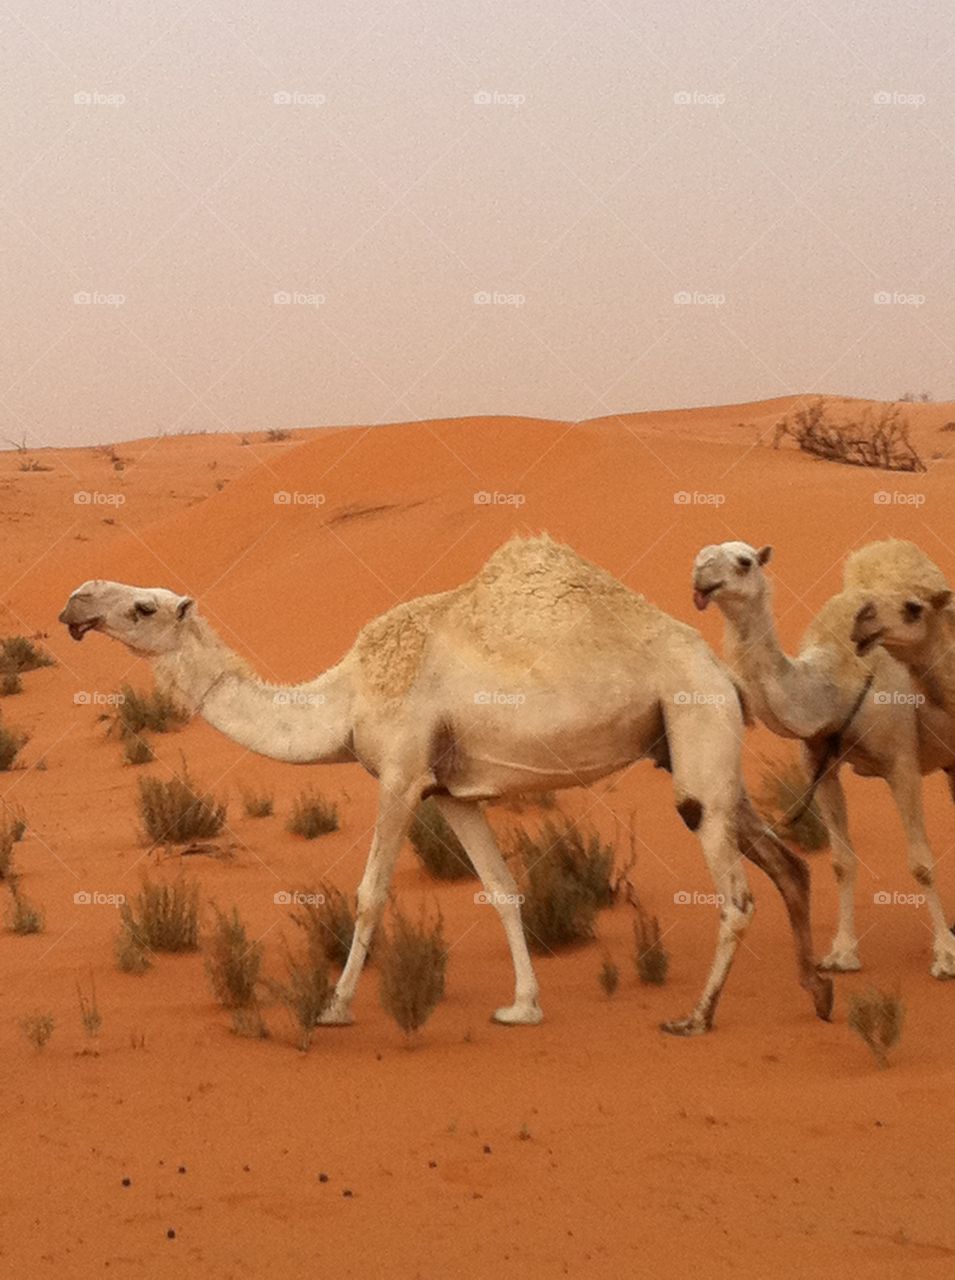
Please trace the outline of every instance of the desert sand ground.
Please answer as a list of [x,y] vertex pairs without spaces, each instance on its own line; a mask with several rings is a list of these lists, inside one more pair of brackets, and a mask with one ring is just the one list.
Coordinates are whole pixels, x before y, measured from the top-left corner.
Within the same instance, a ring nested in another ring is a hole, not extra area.
[[[0,776],[2,798],[25,809],[31,829],[16,851],[26,893],[46,911],[46,932],[29,938],[0,933],[0,1059],[4,1120],[0,1216],[0,1274],[11,1277],[572,1276],[951,1276],[954,1263],[955,987],[930,979],[930,930],[914,906],[875,904],[875,892],[912,893],[898,820],[881,781],[846,780],[860,859],[859,914],[865,972],[838,976],[834,1022],[818,1023],[797,984],[781,907],[766,880],[750,870],[758,914],[729,981],[713,1034],[685,1042],[664,1037],[657,1023],[689,1008],[712,957],[714,908],[676,905],[674,893],[711,890],[697,845],[674,814],[668,779],[646,762],[589,790],[563,793],[562,806],[614,839],[632,819],[638,855],[631,878],[666,930],[672,976],[661,989],[639,986],[632,966],[631,910],[623,904],[600,915],[599,942],[537,963],[546,1022],[536,1029],[491,1026],[487,1015],[510,994],[510,961],[494,909],[473,903],[474,884],[433,885],[407,849],[395,885],[403,904],[440,906],[451,947],[448,996],[411,1049],[378,1005],[375,972],[365,973],[353,1028],[320,1030],[307,1057],[297,1052],[286,1016],[270,1009],[270,1040],[238,1039],[212,998],[200,955],[161,958],[141,977],[114,968],[115,907],[74,904],[75,892],[133,893],[143,872],[173,878],[182,860],[146,852],[136,831],[136,777],[103,725],[98,697],[151,675],[102,635],[75,646],[55,619],[71,588],[92,576],[188,590],[223,636],[271,680],[303,679],[336,661],[362,623],[399,600],[462,582],[511,531],[549,530],[721,645],[718,612],[694,613],[688,580],[698,547],[733,537],[772,544],[781,639],[791,649],[820,602],[839,587],[839,560],[852,545],[884,535],[911,536],[955,576],[950,514],[954,462],[940,456],[923,476],[846,468],[756,443],[788,401],[578,423],[494,418],[304,432],[283,443],[216,435],[136,441],[108,451],[68,450],[31,454],[49,471],[21,471],[21,455],[0,455],[0,518],[5,538],[1,633],[39,634],[59,665],[24,676],[25,692],[2,702],[4,720],[30,732],[23,768]],[[155,740],[159,776],[186,760],[201,781],[228,798],[231,859],[188,858],[206,904],[235,905],[274,957],[290,927],[274,893],[329,878],[350,892],[360,876],[373,815],[374,783],[355,766],[297,768],[250,756],[200,722]],[[907,1007],[905,1034],[886,1071],[846,1025],[847,994],[869,983],[900,990]],[[942,780],[930,778],[925,789],[944,902],[955,913],[955,815]],[[338,800],[342,829],[309,843],[284,830],[291,799],[310,784]],[[927,458],[946,453],[955,405],[913,406],[914,437]],[[810,856],[818,953],[834,929],[835,893],[826,852]],[[104,1021],[99,1056],[86,1056],[74,985],[93,973]],[[764,755],[788,759],[792,748],[758,729],[747,736],[746,772],[757,791]],[[39,1008],[55,1015],[56,1032],[40,1054],[23,1039],[18,1020]],[[246,819],[239,790],[252,785],[276,792],[276,817]],[[624,977],[612,1001],[598,989],[597,970],[609,951]],[[497,809],[497,829],[537,819]],[[522,498],[475,502],[476,492]]]

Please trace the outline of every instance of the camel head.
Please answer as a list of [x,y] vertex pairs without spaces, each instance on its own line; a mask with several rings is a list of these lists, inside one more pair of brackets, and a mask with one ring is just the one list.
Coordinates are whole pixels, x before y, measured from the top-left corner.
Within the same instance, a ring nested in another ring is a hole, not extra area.
[[89,630],[99,631],[119,641],[137,654],[155,656],[175,651],[181,641],[183,625],[194,605],[194,600],[163,588],[144,588],[103,580],[89,580],[72,592],[58,620],[66,625],[73,640],[81,641]]
[[694,562],[693,585],[693,599],[697,610],[705,610],[711,599],[716,599],[721,608],[744,605],[762,595],[766,589],[765,579],[760,571],[771,559],[772,547],[768,545],[758,549],[742,541],[731,541],[704,547],[698,554]]
[[916,592],[880,594],[865,601],[855,614],[851,638],[859,654],[863,655],[879,643],[894,656],[904,661],[905,652],[933,644],[937,629],[943,621],[951,624],[955,620],[949,607],[954,595],[950,590],[941,590],[925,596]]

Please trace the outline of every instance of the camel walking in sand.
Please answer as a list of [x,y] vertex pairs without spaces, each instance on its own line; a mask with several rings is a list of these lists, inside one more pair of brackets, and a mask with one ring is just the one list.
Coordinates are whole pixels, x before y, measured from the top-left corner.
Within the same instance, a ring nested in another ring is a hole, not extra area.
[[192,599],[166,590],[92,580],[74,591],[60,617],[76,640],[98,630],[155,661],[156,679],[190,710],[248,749],[291,763],[356,761],[380,781],[377,822],[358,896],[357,922],[348,958],[323,1023],[348,1023],[356,986],[389,890],[400,847],[421,797],[432,796],[464,846],[502,919],[515,971],[515,999],[493,1015],[501,1023],[539,1023],[538,986],[524,937],[515,884],[479,804],[492,797],[589,784],[646,756],[672,772],[678,814],[698,836],[722,906],[716,951],[700,1000],[689,1016],[664,1025],[675,1034],[707,1031],[734,955],[754,909],[740,861],[740,850],[768,873],[782,893],[793,929],[801,984],[811,993],[819,1017],[829,1017],[832,983],[818,974],[812,959],[807,868],[756,817],[741,782],[742,713],[733,680],[697,632],[670,617],[568,548],[545,537],[509,541],[492,555],[475,578],[456,589],[402,603],[365,626],[342,661],[315,679],[289,689],[261,682],[200,617]]
[[814,795],[829,832],[833,865],[839,893],[838,925],[830,951],[821,966],[843,972],[861,968],[854,912],[857,857],[850,839],[845,797],[839,777],[839,766],[848,762],[859,775],[885,778],[904,826],[909,867],[928,909],[933,933],[933,977],[955,978],[955,939],[949,929],[934,880],[934,859],[925,830],[920,777],[937,769],[947,770],[951,786],[955,764],[955,734],[945,735],[943,714],[920,698],[909,672],[881,648],[859,653],[850,639],[854,620],[873,583],[895,581],[898,565],[884,555],[884,544],[872,544],[847,558],[843,591],[826,602],[806,632],[796,658],[783,652],[776,634],[770,584],[763,571],[773,549],[757,549],[742,541],[704,547],[696,558],[693,577],[695,603],[701,610],[714,600],[726,622],[725,655],[754,714],[779,736],[801,740],[808,772],[819,780]]

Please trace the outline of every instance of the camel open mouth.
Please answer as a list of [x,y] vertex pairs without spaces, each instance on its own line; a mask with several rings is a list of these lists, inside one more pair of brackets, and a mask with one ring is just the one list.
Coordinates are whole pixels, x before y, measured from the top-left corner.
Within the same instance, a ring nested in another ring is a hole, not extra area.
[[693,599],[696,609],[703,612],[707,607],[713,595],[718,589],[724,585],[722,581],[703,587],[694,587],[693,595]]
[[96,629],[102,620],[98,617],[77,623],[73,622],[68,624],[69,634],[74,641],[81,641],[88,631]]

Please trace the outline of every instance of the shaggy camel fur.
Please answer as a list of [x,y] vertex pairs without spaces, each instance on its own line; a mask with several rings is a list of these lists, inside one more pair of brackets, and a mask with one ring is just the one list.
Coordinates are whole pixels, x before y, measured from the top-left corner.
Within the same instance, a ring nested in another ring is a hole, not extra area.
[[772,877],[784,897],[793,927],[801,980],[823,1018],[831,1012],[832,984],[817,973],[812,960],[807,869],[758,820],[742,787],[740,766],[742,715],[734,682],[697,632],[671,618],[569,549],[545,537],[511,540],[493,554],[475,578],[454,590],[402,603],[365,626],[342,661],[315,679],[288,689],[261,682],[218,638],[187,596],[104,581],[87,582],[73,593],[60,617],[76,639],[96,629],[155,660],[157,679],[192,711],[250,750],[293,763],[358,761],[380,782],[377,824],[358,898],[357,922],[349,957],[323,1022],[345,1023],[406,831],[420,798],[431,795],[466,849],[501,917],[515,968],[515,1001],[493,1015],[502,1023],[539,1022],[538,987],[525,942],[513,881],[478,802],[510,794],[588,784],[645,756],[672,770],[678,813],[699,838],[722,905],[716,953],[700,999],[690,1016],[665,1024],[668,1031],[687,1035],[708,1029],[734,954],[754,909],[739,859],[740,849]]
[[801,739],[808,772],[814,777],[836,745],[835,761],[822,773],[815,795],[830,836],[834,871],[839,891],[839,920],[832,946],[822,965],[835,971],[860,969],[855,918],[856,855],[850,840],[845,799],[838,767],[846,761],[861,775],[883,777],[891,789],[906,835],[909,866],[927,905],[933,929],[933,977],[955,977],[955,945],[934,882],[934,860],[925,831],[920,776],[938,768],[955,769],[955,751],[947,747],[942,714],[920,700],[909,672],[880,648],[859,656],[850,640],[854,619],[865,598],[865,582],[876,573],[878,547],[864,549],[846,563],[843,592],[827,601],[809,627],[795,659],[784,653],[776,636],[770,584],[762,570],[772,556],[769,546],[758,550],[744,542],[734,541],[701,549],[694,566],[694,598],[698,609],[715,600],[726,620],[726,656],[756,716],[780,736]]

